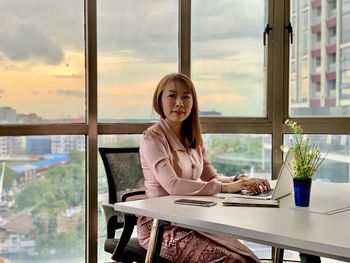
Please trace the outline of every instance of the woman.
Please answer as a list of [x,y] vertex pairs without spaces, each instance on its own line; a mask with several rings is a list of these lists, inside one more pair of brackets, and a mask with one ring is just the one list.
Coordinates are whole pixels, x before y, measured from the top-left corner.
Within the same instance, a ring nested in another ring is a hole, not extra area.
[[[145,187],[147,198],[159,197],[169,195],[214,195],[220,192],[237,192],[243,190],[248,190],[258,194],[262,189],[269,190],[270,186],[267,180],[244,177],[229,177],[219,176],[213,168],[206,156],[201,135],[199,119],[197,98],[193,83],[188,77],[182,74],[169,74],[162,78],[157,87],[153,97],[153,108],[161,117],[159,121],[144,132],[140,145],[141,162],[143,170]],[[161,256],[173,262],[256,262],[260,262],[251,250],[237,240],[230,237],[220,236],[173,226],[166,226],[165,228],[161,250]],[[138,220],[138,238],[141,245],[147,250],[153,218],[141,217]]]

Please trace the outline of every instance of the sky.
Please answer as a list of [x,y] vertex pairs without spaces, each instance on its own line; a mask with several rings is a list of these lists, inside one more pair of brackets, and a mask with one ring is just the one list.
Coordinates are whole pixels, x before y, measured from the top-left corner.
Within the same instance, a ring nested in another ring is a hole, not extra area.
[[[84,26],[84,6],[82,0],[45,1],[41,0],[16,0],[15,5],[12,1],[0,0],[0,87],[0,107],[9,106],[16,109],[18,113],[35,113],[44,118],[52,119],[84,116],[85,107]],[[151,103],[153,92],[158,82],[166,73],[178,71],[178,42],[177,38],[178,26],[178,5],[176,0],[127,0],[120,1],[106,0],[97,2],[98,61],[98,100],[99,118],[153,118]],[[225,0],[218,1],[204,0],[192,0],[192,76],[199,98],[200,111],[216,110],[224,115],[241,116],[262,116],[264,112],[264,88],[262,32],[264,27],[264,1],[250,0],[243,1]]]

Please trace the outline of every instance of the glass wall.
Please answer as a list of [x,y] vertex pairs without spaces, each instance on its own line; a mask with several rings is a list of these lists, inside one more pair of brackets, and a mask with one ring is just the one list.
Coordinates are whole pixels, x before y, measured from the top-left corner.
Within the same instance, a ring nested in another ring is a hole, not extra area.
[[[312,140],[321,144],[325,151],[331,149],[317,179],[348,183],[350,122],[349,117],[349,0],[331,1],[222,0],[218,1],[200,0],[108,0],[16,1],[0,0],[1,27],[0,33],[0,168],[2,181],[0,207],[0,256],[11,262],[95,262],[109,260],[102,247],[105,231],[103,215],[99,207],[107,192],[104,171],[97,153],[97,146],[121,147],[138,144],[141,133],[154,121],[151,105],[153,91],[160,78],[166,73],[180,71],[191,74],[198,91],[202,128],[208,153],[217,171],[229,176],[244,171],[268,178],[276,178],[283,157],[279,148],[288,132],[283,123],[289,117],[299,120]],[[290,59],[279,59],[288,57],[287,30],[282,27],[288,19],[292,22],[294,33],[294,44],[290,46]],[[270,258],[269,248],[257,244],[249,244],[259,256]],[[267,23],[273,28],[264,47],[262,36]],[[290,18],[284,8],[289,3],[291,7]],[[16,224],[18,218],[27,223]]]

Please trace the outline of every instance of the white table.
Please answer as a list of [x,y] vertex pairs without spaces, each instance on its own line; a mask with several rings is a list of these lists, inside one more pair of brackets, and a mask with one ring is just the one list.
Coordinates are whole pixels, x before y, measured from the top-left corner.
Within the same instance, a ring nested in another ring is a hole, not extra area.
[[[310,208],[300,209],[294,209],[293,194],[281,199],[280,208],[242,207],[222,207],[220,198],[211,196],[185,197],[196,199],[217,201],[218,205],[211,207],[199,207],[174,204],[174,200],[184,197],[182,196],[169,196],[158,198],[120,203],[115,204],[115,210],[133,214],[146,216],[155,218],[154,228],[151,235],[156,234],[159,220],[170,221],[172,224],[203,231],[231,235],[237,238],[272,246],[336,259],[344,261],[350,261],[350,210],[329,215],[312,212],[313,208],[318,208],[322,202],[329,206],[330,200],[334,200],[333,204],[340,203],[336,200],[350,200],[350,184],[341,184],[313,182],[312,189]],[[152,257],[153,246],[148,251],[148,259]]]

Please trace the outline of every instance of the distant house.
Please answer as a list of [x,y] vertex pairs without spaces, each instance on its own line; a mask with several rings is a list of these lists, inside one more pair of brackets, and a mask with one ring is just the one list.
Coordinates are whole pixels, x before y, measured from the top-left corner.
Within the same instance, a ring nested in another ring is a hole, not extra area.
[[69,161],[69,155],[67,154],[50,154],[42,156],[45,159],[25,164],[18,166],[16,166],[11,168],[14,172],[22,177],[21,179],[22,183],[26,183],[41,176],[41,173],[52,167],[63,165]]
[[9,215],[4,219],[0,219],[0,254],[10,254],[28,252],[29,254],[34,253],[35,249],[35,240],[30,239],[30,234],[35,230],[33,222],[32,217],[29,211],[25,210],[18,213],[13,214]]

